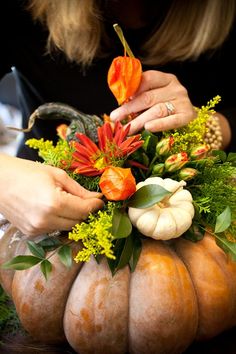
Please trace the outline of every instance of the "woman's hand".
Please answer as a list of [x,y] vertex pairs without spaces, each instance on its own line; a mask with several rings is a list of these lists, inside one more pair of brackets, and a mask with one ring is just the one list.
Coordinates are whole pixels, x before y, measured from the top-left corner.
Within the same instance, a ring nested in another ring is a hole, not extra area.
[[196,117],[196,112],[189,99],[187,91],[180,83],[174,75],[157,71],[152,70],[142,73],[142,80],[139,89],[129,102],[124,104],[110,113],[111,120],[121,120],[133,113],[136,117],[131,122],[130,134],[133,134],[139,131],[143,128],[153,132],[162,131],[177,128],[185,125]]
[[85,220],[90,212],[93,212],[103,207],[102,194],[88,191],[82,187],[67,175],[65,171],[57,168],[26,160],[21,159],[4,155],[0,155],[0,213],[14,225],[27,235],[35,235],[56,230],[70,230],[75,224]]

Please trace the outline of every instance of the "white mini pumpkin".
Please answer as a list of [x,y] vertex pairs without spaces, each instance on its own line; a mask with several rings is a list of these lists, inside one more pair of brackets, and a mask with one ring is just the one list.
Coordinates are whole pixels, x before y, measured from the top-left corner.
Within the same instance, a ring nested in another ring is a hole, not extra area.
[[184,232],[188,230],[192,223],[192,219],[194,215],[194,210],[191,193],[182,187],[186,185],[186,181],[176,181],[169,178],[163,179],[159,177],[151,177],[136,185],[137,190],[143,186],[150,184],[157,184],[161,186],[172,193],[170,196],[166,197],[160,202],[150,207],[143,209],[130,207],[128,212],[131,223],[144,235],[159,240],[167,240],[181,236]]

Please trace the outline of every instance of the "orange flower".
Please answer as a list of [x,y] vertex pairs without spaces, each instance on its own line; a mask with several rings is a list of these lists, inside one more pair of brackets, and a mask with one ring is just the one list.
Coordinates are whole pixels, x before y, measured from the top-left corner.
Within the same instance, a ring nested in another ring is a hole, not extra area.
[[129,132],[130,126],[123,127],[121,123],[117,120],[113,131],[111,123],[107,122],[101,127],[98,127],[98,146],[84,134],[78,133],[75,134],[79,141],[72,141],[71,143],[75,150],[72,155],[72,161],[70,169],[76,173],[88,176],[96,176],[102,174],[107,166],[121,166],[128,155],[129,155],[135,151],[143,144],[143,140],[140,140],[140,134],[135,135],[127,138]]
[[186,152],[182,152],[180,153],[174,154],[170,156],[166,159],[164,164],[165,166],[166,171],[171,172],[177,171],[178,170],[182,168],[189,160],[188,156]]
[[64,124],[60,124],[57,128],[57,134],[61,139],[65,140],[66,138],[67,131],[68,127],[68,125]]
[[104,196],[109,200],[115,201],[124,200],[130,197],[136,190],[136,184],[134,176],[133,176],[130,168],[123,168],[111,166],[106,168],[102,175],[100,179],[99,185]]
[[119,105],[120,105],[127,101],[131,96],[135,94],[139,86],[141,81],[142,69],[141,63],[139,59],[133,57],[123,56],[119,56],[114,58],[108,72],[108,76],[107,79],[109,87],[112,92],[117,100]]

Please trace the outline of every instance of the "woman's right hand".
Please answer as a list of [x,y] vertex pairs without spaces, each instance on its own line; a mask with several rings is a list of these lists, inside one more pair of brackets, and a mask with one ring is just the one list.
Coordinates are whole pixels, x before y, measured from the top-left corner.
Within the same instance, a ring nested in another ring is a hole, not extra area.
[[24,233],[32,236],[47,232],[51,232],[55,230],[70,230],[75,224],[85,220],[90,212],[94,212],[103,207],[102,194],[95,192],[91,192],[85,189],[67,175],[66,172],[58,168],[31,161],[0,154],[0,213],[15,226]]

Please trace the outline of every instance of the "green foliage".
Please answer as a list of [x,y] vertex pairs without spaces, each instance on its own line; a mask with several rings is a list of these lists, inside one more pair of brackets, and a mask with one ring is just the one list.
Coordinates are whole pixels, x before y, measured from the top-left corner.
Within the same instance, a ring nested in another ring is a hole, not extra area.
[[172,193],[166,190],[166,189],[159,185],[153,184],[148,184],[150,185],[145,185],[136,191],[130,199],[128,203],[128,206],[136,208],[146,208],[150,207],[159,202],[166,196],[171,194]]
[[120,209],[116,208],[113,210],[112,223],[112,227],[111,232],[114,238],[125,238],[129,236],[131,234],[132,230],[132,226],[131,222],[127,213],[124,209]]
[[99,184],[100,176],[91,177],[80,175],[70,171],[67,171],[68,175],[77,182],[81,185],[86,189],[91,191],[95,191],[98,192],[99,190]]
[[223,232],[228,229],[231,224],[232,219],[231,218],[231,211],[229,207],[230,206],[226,206],[226,207],[223,212],[219,215],[217,216],[216,220],[215,229],[215,233],[219,233]]
[[66,244],[59,248],[58,252],[57,252],[60,259],[63,264],[68,268],[70,268],[72,265],[72,250],[70,246]]
[[131,271],[133,272],[134,271],[138,261],[141,251],[142,245],[141,241],[140,234],[136,228],[132,228],[132,233],[126,238],[122,238],[115,240],[114,247],[113,251],[115,256],[114,259],[108,259],[108,264],[111,271],[113,275],[120,269],[126,266],[127,265],[129,265]]
[[225,252],[226,253],[230,256],[232,260],[236,261],[236,242],[232,242],[228,240],[223,236],[225,235],[215,235],[217,245],[222,248]]
[[235,180],[236,172],[236,168],[227,161],[222,163],[217,159],[208,160],[209,163],[201,165],[200,173],[195,178],[192,184],[189,184],[188,188],[192,194],[197,213],[197,218],[201,221],[202,225],[207,225],[215,229],[217,219],[224,210],[228,207],[231,213],[231,222],[226,231],[231,231],[233,236],[236,237],[235,229],[236,209],[236,184]]
[[54,146],[52,141],[44,140],[43,138],[39,139],[34,139],[34,138],[26,141],[26,146],[27,144],[30,148],[37,149],[38,151],[38,155],[44,160],[45,164],[57,167],[64,169],[66,169],[66,167],[70,165],[70,162],[72,158],[72,155],[73,149],[71,148],[66,140],[60,139],[59,140],[55,146]]
[[[67,244],[62,244],[60,240],[53,237],[47,236],[39,242],[27,241],[27,245],[32,255],[19,255],[6,262],[1,265],[1,268],[6,269],[25,270],[39,264],[42,272],[47,281],[52,271],[52,263],[48,260],[56,251],[60,260],[66,267],[70,267],[72,264],[72,252],[70,246]],[[55,251],[50,254],[46,255],[48,251]]]
[[194,203],[195,208],[200,214],[205,213],[210,213],[210,203],[211,199],[208,195],[208,197],[201,197],[198,199],[193,200],[193,205]]
[[22,330],[21,327],[19,319],[14,306],[11,300],[6,294],[0,285],[0,334],[7,334],[9,333],[14,334]]

